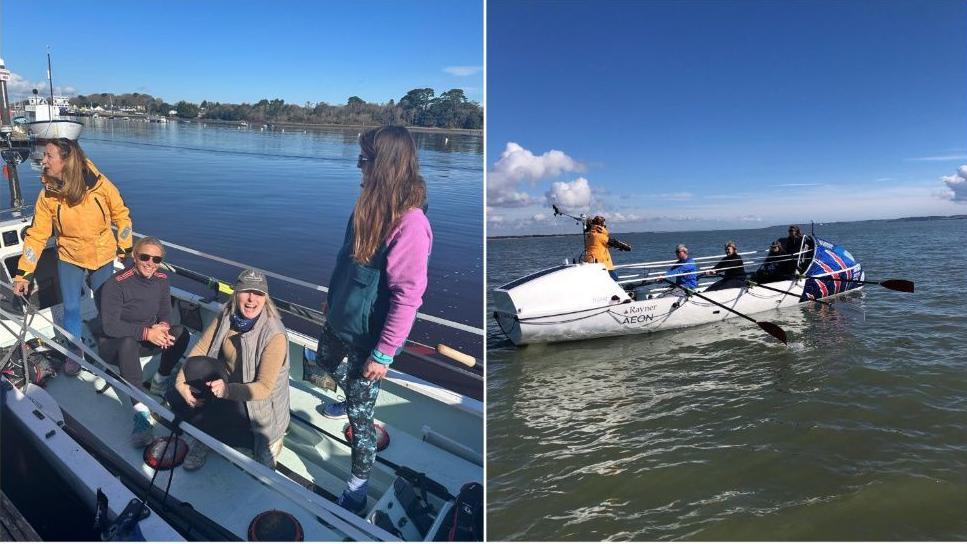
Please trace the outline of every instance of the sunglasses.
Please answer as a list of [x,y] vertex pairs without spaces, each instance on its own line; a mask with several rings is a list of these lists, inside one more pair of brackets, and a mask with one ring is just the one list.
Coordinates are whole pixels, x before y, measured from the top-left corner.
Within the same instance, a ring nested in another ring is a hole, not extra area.
[[156,264],[160,264],[163,260],[163,256],[156,256],[145,254],[140,254],[136,257],[141,261],[146,262],[150,260]]
[[362,154],[361,153],[358,157],[357,164],[357,168],[362,168],[364,163],[373,160],[369,158]]

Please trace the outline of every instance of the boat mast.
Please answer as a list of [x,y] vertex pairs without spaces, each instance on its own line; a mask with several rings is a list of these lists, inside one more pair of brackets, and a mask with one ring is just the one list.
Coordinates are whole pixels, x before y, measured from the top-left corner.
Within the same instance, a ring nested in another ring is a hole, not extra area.
[[50,97],[50,101],[48,105],[48,112],[49,114],[48,119],[52,121],[54,118],[52,114],[52,109],[54,101],[54,97],[52,79],[51,59],[48,45],[47,57],[48,63],[48,69],[47,73],[49,84]]

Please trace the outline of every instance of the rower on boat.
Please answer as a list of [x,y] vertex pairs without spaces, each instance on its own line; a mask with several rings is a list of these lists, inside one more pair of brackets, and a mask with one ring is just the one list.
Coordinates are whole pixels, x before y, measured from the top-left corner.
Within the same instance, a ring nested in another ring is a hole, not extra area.
[[776,240],[771,243],[768,255],[760,267],[752,276],[752,281],[761,284],[792,279],[794,277],[796,269],[796,258],[785,253],[781,240]]
[[[188,331],[181,325],[170,326],[171,302],[170,287],[166,274],[157,271],[164,257],[164,249],[158,238],[144,237],[136,243],[133,250],[134,264],[117,273],[101,286],[97,298],[100,319],[92,321],[90,327],[97,341],[99,354],[104,361],[119,368],[121,376],[133,387],[143,390],[143,372],[139,357],[162,353],[160,367],[150,380],[150,393],[160,396],[164,394],[171,372],[186,350],[190,337]],[[147,406],[130,398],[134,409],[134,424],[130,439],[132,446],[139,448],[146,446],[152,441],[154,421]]]
[[[164,395],[175,415],[233,448],[251,450],[256,461],[273,469],[282,450],[283,438],[290,422],[288,339],[279,311],[268,295],[267,278],[262,272],[247,268],[238,276],[232,297],[207,327],[178,373],[175,386]],[[182,465],[185,470],[196,470],[205,463],[209,448],[194,438],[189,436],[188,443],[190,449]]]
[[382,379],[410,333],[427,285],[427,271],[432,241],[432,231],[426,216],[426,185],[420,173],[415,141],[404,127],[387,126],[367,131],[359,137],[361,152],[358,163],[362,176],[362,190],[357,200],[331,277],[325,310],[327,319],[320,336],[316,356],[317,367],[308,367],[307,378],[313,382],[324,372],[332,376],[345,394],[345,401],[326,404],[320,408],[323,415],[330,418],[348,417],[351,431],[351,474],[337,504],[360,515],[366,510],[370,473],[376,458],[377,436],[374,421],[374,410]]
[[676,249],[677,263],[666,271],[666,278],[677,287],[665,295],[683,296],[687,291],[697,287],[697,276],[698,268],[694,260],[688,256],[688,248],[683,244],[677,244]]
[[801,233],[801,228],[797,225],[790,225],[788,231],[788,237],[780,240],[783,248],[783,252],[789,255],[795,255],[800,253],[804,253],[810,250],[811,246]]
[[744,263],[737,251],[737,247],[735,241],[729,240],[725,246],[726,255],[710,270],[705,275],[721,275],[722,277],[716,282],[705,289],[705,293],[718,290],[745,287],[747,277],[744,267]]

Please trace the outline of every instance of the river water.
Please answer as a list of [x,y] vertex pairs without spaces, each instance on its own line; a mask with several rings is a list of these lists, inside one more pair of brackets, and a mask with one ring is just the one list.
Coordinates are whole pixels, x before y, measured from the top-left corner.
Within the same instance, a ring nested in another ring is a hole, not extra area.
[[[846,247],[863,265],[869,279],[905,278],[916,281],[916,294],[903,294],[872,285],[829,308],[810,305],[756,315],[783,326],[791,337],[784,347],[750,323],[739,320],[646,335],[514,348],[491,319],[488,323],[488,538],[501,540],[966,540],[967,532],[967,325],[964,321],[967,254],[960,242],[967,234],[967,219],[845,223],[817,226],[816,235]],[[720,254],[724,240],[734,238],[741,251],[764,248],[787,230],[782,226],[759,230],[615,235],[635,246],[632,253],[613,253],[619,263],[672,259],[675,243],[686,242],[693,256]],[[580,236],[488,240],[488,290],[581,252]]]
[[[132,214],[135,231],[201,251],[320,285],[327,285],[353,204],[359,193],[360,171],[356,166],[358,153],[358,127],[315,130],[270,130],[198,123],[155,124],[128,120],[89,119],[79,140],[88,157],[118,186]],[[427,290],[421,312],[477,327],[482,327],[483,290],[483,168],[482,139],[479,135],[416,132],[420,166],[428,187],[428,215],[434,235]],[[434,345],[441,342],[479,357],[483,352],[483,338],[418,320],[411,338]],[[233,282],[240,269],[198,259],[182,252],[169,250],[169,261]],[[325,294],[270,279],[272,295],[318,309]],[[32,204],[39,190],[39,171],[21,166],[23,197]],[[295,325],[312,335],[319,331]]]

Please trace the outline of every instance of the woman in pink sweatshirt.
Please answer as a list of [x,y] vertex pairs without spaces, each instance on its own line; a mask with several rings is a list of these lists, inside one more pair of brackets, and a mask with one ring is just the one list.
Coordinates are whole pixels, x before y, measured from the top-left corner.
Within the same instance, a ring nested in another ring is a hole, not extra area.
[[420,174],[415,143],[409,132],[403,127],[387,126],[368,131],[359,137],[361,150],[357,165],[362,171],[362,191],[355,204],[329,285],[325,324],[319,341],[316,357],[317,364],[332,375],[345,393],[346,401],[324,405],[322,413],[331,418],[348,417],[352,432],[352,473],[338,504],[361,515],[367,504],[368,480],[376,455],[376,435],[373,418],[380,382],[409,335],[427,285],[427,269],[433,234],[426,216],[426,185]]

